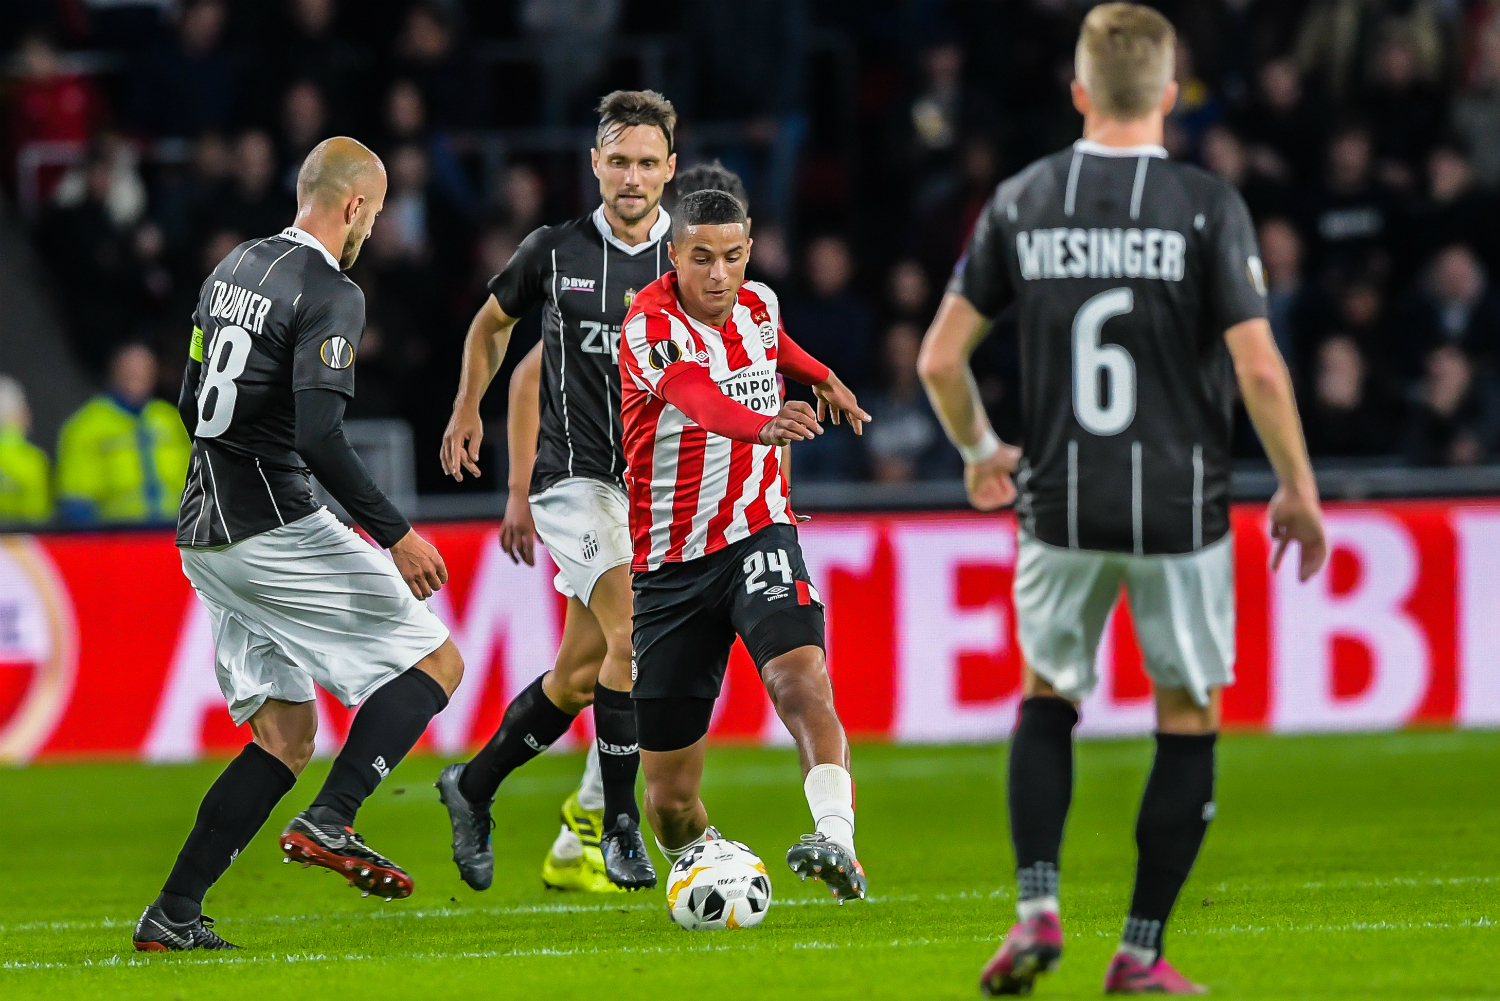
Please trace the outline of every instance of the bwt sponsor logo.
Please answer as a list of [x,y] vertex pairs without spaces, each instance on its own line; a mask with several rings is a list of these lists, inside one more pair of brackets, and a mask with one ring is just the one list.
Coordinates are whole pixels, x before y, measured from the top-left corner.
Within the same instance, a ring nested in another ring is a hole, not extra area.
[[593,279],[588,279],[568,277],[562,277],[560,280],[560,290],[565,292],[570,291],[593,292],[595,289],[596,281]]

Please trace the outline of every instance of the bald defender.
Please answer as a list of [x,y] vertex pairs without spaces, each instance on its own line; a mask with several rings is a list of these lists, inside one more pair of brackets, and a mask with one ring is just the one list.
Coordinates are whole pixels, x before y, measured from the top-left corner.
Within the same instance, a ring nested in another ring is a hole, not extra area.
[[[201,287],[179,410],[195,443],[175,540],[186,572],[213,625],[216,676],[235,724],[248,724],[253,737],[211,787],[165,885],[135,927],[134,946],[149,951],[231,948],[202,913],[203,898],[293,785],[313,752],[317,721],[315,685],[360,710],[319,794],[279,837],[286,859],[333,869],[368,896],[406,897],[414,887],[403,868],[367,846],[353,828],[358,808],[408,752],[460,682],[464,665],[447,629],[423,602],[448,580],[443,561],[374,483],[342,431],[344,411],[355,390],[354,367],[364,327],[365,295],[343,272],[353,265],[382,208],[387,180],[380,160],[356,140],[340,137],[319,143],[299,169],[297,217],[281,234],[245,243],[221,261]],[[315,502],[309,478],[314,475],[391,560]]]

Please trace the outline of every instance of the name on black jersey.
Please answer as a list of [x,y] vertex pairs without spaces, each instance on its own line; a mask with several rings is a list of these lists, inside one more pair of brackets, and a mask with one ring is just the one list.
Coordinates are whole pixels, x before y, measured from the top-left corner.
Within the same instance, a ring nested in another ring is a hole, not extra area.
[[233,325],[242,327],[256,334],[260,334],[267,314],[272,306],[272,300],[237,285],[215,279],[210,300],[210,317],[224,319]]
[[1179,231],[1158,229],[1089,229],[1058,227],[1017,233],[1017,253],[1023,280],[1059,278],[1139,278],[1180,281],[1184,278],[1186,238]]

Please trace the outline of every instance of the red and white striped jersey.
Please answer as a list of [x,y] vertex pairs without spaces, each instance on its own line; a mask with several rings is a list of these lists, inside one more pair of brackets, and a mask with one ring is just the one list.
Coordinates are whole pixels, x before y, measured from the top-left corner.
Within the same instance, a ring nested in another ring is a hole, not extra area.
[[656,393],[659,385],[677,365],[702,365],[727,397],[769,417],[781,410],[782,398],[776,371],[777,346],[782,327],[777,297],[764,283],[744,282],[731,315],[722,330],[689,317],[677,297],[676,271],[667,273],[636,295],[621,334],[622,420],[634,572],[655,569],[666,563],[688,561],[707,555],[774,523],[795,524],[777,447],[732,440],[707,431]]

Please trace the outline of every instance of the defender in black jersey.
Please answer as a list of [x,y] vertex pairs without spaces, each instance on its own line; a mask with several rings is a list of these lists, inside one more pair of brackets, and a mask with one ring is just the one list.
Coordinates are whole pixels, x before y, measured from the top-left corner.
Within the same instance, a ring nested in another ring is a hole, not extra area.
[[[1096,685],[1095,653],[1107,618],[1124,586],[1155,693],[1159,746],[1138,822],[1139,870],[1123,940],[1105,980],[1110,992],[1195,991],[1161,956],[1163,928],[1213,814],[1213,759],[1221,687],[1233,682],[1234,618],[1229,502],[1231,412],[1236,380],[1282,485],[1269,509],[1278,563],[1289,540],[1300,542],[1303,580],[1320,568],[1325,552],[1317,496],[1287,375],[1266,322],[1264,282],[1249,213],[1236,190],[1202,170],[1169,161],[1161,144],[1163,117],[1174,105],[1173,30],[1163,16],[1146,7],[1113,2],[1095,7],[1085,20],[1076,56],[1075,104],[1084,115],[1084,139],[1001,183],[976,225],[923,349],[920,367],[935,407],[965,459],[970,498],[983,511],[1017,501],[1019,546],[1014,599],[1026,667],[1020,718],[1011,748],[1009,793],[1021,917],[982,976],[991,993],[1021,993],[1061,955],[1061,929],[1057,919],[1057,865],[1071,789],[1071,737],[1079,703]],[[1007,307],[1016,310],[1020,334],[1024,444],[1020,450],[1001,444],[989,426],[966,366],[990,319]]]
[[651,91],[616,91],[602,99],[593,162],[603,204],[588,216],[532,232],[489,287],[491,293],[469,328],[458,396],[442,448],[443,467],[454,479],[480,474],[477,464],[483,432],[478,406],[504,356],[515,322],[532,308],[542,308],[539,430],[513,414],[511,433],[538,436],[529,482],[520,482],[514,469],[503,534],[513,558],[531,559],[531,523],[560,569],[554,585],[568,600],[563,636],[555,666],[513,700],[492,740],[471,761],[445,768],[437,784],[453,826],[453,857],[464,880],[477,890],[489,887],[493,871],[488,808],[504,777],[563,735],[581,710],[594,705],[597,763],[603,803],[588,782],[563,805],[563,829],[543,865],[544,882],[562,888],[605,891],[655,886],[656,878],[641,835],[635,789],[639,758],[632,702],[630,551],[621,447],[619,333],[632,298],[670,267],[665,245],[671,222],[659,201],[676,168],[671,138],[676,114],[664,97]]
[[[287,858],[334,869],[363,891],[390,898],[410,895],[413,881],[399,866],[366,846],[352,827],[358,807],[409,751],[461,680],[463,662],[444,625],[420,602],[447,581],[441,556],[417,534],[376,486],[344,437],[341,418],[354,389],[353,364],[364,326],[364,294],[341,272],[353,263],[383,203],[387,181],[379,159],[352,139],[334,138],[313,149],[298,174],[298,216],[283,233],[240,246],[215,268],[201,290],[179,410],[194,441],[193,463],[179,516],[178,539],[183,567],[213,621],[216,673],[235,724],[249,723],[254,738],[211,787],[160,896],[145,910],[134,931],[137,950],[230,949],[201,914],[202,898],[293,785],[312,753],[317,725],[316,685],[360,709],[321,792],[280,836]],[[394,558],[394,564],[312,501],[312,473]]]

